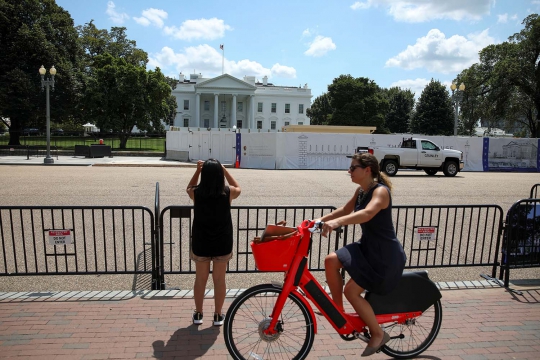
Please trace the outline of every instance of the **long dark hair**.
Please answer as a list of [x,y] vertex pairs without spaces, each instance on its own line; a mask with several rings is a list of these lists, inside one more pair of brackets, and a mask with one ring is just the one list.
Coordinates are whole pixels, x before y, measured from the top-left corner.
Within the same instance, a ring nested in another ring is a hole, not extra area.
[[379,163],[376,157],[369,153],[357,153],[351,157],[356,160],[357,160],[362,167],[370,167],[373,175],[374,180],[388,187],[392,192],[392,184],[387,175],[380,171]]
[[196,188],[195,191],[197,194],[203,197],[217,197],[225,193],[225,182],[223,169],[221,164],[218,160],[214,159],[209,159],[205,161],[205,162],[201,170],[201,177],[200,182]]

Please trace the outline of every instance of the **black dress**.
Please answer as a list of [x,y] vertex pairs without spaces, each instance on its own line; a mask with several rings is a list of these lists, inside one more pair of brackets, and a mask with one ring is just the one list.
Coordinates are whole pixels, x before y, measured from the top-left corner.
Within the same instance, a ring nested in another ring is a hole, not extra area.
[[392,203],[389,189],[381,184],[376,184],[362,201],[359,194],[354,211],[358,211],[364,209],[371,199],[373,192],[377,187],[382,186],[389,192],[390,198],[389,207],[381,210],[368,222],[361,224],[362,232],[361,239],[336,251],[338,257],[346,271],[359,286],[374,293],[383,295],[391,291],[399,283],[406,261],[406,257],[403,249],[396,236],[392,220]]
[[195,255],[203,257],[212,257],[228,255],[232,252],[233,242],[233,234],[232,221],[230,207],[230,189],[226,185],[224,193],[217,197],[205,197],[198,193],[196,188],[194,192],[194,216],[192,228],[192,250]]

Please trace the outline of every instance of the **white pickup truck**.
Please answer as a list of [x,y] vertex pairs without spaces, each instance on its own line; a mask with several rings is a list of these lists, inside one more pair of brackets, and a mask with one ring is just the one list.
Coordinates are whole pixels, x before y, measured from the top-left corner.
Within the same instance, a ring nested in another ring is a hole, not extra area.
[[461,151],[449,149],[442,149],[434,143],[426,139],[408,138],[404,138],[400,147],[378,147],[368,148],[368,151],[374,155],[380,162],[381,170],[390,176],[395,176],[399,168],[423,170],[429,175],[434,176],[438,171],[442,170],[445,176],[454,176],[463,169],[463,154]]

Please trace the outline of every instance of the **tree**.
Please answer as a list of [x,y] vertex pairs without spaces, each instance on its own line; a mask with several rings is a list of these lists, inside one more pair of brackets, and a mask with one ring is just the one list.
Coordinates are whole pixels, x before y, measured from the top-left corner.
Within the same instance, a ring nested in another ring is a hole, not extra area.
[[163,131],[162,119],[166,119],[171,114],[172,108],[176,109],[176,101],[171,104],[171,89],[165,77],[157,67],[155,71],[148,71],[143,67],[128,63],[125,59],[106,54],[95,56],[93,66],[93,75],[89,80],[86,95],[86,108],[90,116],[96,121],[96,125],[103,131],[111,131],[119,134],[120,140],[120,148],[125,149],[127,141],[134,127],[147,131],[151,129],[155,131]]
[[452,135],[454,126],[454,113],[448,91],[440,82],[432,79],[429,84],[425,87],[417,103],[416,110],[411,122],[411,132],[428,135]]
[[9,129],[10,136],[9,145],[20,145],[19,138],[24,127],[45,127],[45,95],[41,90],[40,77],[38,71],[43,64],[48,70],[53,64],[57,70],[55,78],[55,89],[50,94],[51,118],[58,122],[68,118],[74,114],[81,97],[82,81],[79,61],[81,53],[77,43],[77,34],[70,14],[56,4],[54,0],[0,0],[0,67],[0,118],[10,119],[10,123],[1,120]]
[[388,102],[385,98],[380,88],[374,81],[364,77],[354,78],[350,75],[342,75],[332,81],[334,82],[328,86],[328,95],[330,99],[330,104],[333,110],[332,116],[329,122],[330,125],[369,126],[384,127],[384,116],[388,108]]
[[333,110],[330,104],[330,100],[328,94],[324,93],[313,101],[311,107],[306,110],[306,114],[310,119],[310,124],[315,125],[327,125],[330,121]]
[[387,98],[389,102],[389,109],[385,117],[385,124],[389,131],[393,133],[405,133],[409,131],[410,118],[414,107],[415,102],[414,93],[409,89],[403,90],[398,87],[392,87],[385,92]]

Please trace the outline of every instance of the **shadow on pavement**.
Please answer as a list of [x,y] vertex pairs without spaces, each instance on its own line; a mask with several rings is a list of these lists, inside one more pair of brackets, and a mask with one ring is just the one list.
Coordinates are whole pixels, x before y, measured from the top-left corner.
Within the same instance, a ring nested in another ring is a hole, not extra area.
[[200,329],[200,325],[193,325],[193,324],[185,328],[179,329],[173,333],[173,334],[166,344],[166,346],[162,340],[153,341],[154,358],[166,360],[171,360],[180,357],[187,360],[192,359],[200,359],[211,347],[216,341],[218,336],[221,334],[219,327],[212,327]]

